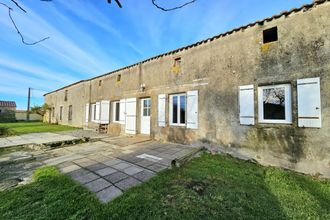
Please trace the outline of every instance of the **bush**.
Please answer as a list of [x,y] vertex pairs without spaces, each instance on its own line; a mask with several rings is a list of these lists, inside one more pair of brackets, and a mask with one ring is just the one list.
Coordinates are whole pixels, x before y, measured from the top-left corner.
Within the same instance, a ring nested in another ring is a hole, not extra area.
[[10,110],[6,110],[6,111],[0,113],[0,122],[15,122],[16,120],[15,111]]
[[11,134],[11,132],[9,128],[5,127],[0,127],[0,136],[6,136]]

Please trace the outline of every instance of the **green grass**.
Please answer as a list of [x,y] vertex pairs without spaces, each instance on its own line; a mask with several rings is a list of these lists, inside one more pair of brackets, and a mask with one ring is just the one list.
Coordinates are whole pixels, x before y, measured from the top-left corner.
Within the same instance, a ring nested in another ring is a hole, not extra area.
[[58,172],[55,168],[49,167],[38,170],[35,174],[35,182],[12,190],[0,193],[0,219],[330,219],[330,181],[302,175],[276,168],[264,167],[250,163],[237,160],[227,156],[203,154],[202,157],[193,160],[180,169],[170,170],[163,172],[146,183],[131,189],[122,196],[105,205],[99,203],[89,191]]
[[49,132],[54,132],[72,130],[77,128],[72,127],[63,125],[59,125],[49,124],[41,122],[15,122],[13,123],[0,123],[0,127],[6,129],[7,127],[8,131],[7,130],[5,134],[1,135],[0,133],[0,136],[7,136],[24,134],[28,133]]

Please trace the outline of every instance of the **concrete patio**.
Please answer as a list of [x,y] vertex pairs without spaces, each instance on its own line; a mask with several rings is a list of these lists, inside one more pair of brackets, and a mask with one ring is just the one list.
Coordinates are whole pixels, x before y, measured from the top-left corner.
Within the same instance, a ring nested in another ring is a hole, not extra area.
[[[200,150],[191,146],[153,141],[148,137],[139,136],[135,137],[112,137],[105,135],[98,136],[95,132],[93,142],[84,143],[50,150],[42,150],[25,152],[16,152],[0,157],[0,162],[6,160],[11,161],[16,160],[21,158],[25,160],[29,156],[34,159],[27,165],[25,164],[18,167],[20,169],[27,169],[24,175],[31,175],[33,170],[40,166],[49,165],[58,167],[61,171],[86,187],[95,194],[100,201],[106,203],[117,197],[130,188],[146,181],[161,171],[170,167],[173,160],[192,154]],[[67,136],[76,137],[83,134],[72,134],[65,133],[53,135],[46,134],[47,138],[60,136],[59,140],[64,140]],[[43,139],[43,134],[32,134],[28,137],[38,136],[37,140]],[[36,141],[32,140],[33,144]]]

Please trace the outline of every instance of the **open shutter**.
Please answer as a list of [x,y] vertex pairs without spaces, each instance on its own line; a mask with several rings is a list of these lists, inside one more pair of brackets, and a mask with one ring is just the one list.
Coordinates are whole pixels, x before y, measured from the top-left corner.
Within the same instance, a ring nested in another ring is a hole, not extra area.
[[103,101],[105,100],[101,101],[101,113],[100,115],[101,119],[100,117],[101,124],[109,124],[109,115],[110,111],[109,113],[110,107],[110,101]]
[[239,89],[239,110],[240,120],[240,124],[245,125],[253,125],[255,124],[254,105],[254,86],[252,85],[248,85],[244,86],[240,86]]
[[100,121],[100,102],[96,102],[96,110],[95,117],[96,115],[95,119],[95,122],[99,123]]
[[161,127],[165,127],[166,123],[165,117],[166,103],[166,96],[165,94],[162,94],[158,95],[158,126]]
[[90,106],[88,102],[85,107],[85,122],[88,123],[89,121],[89,114]]
[[126,101],[127,100],[123,99],[121,100],[120,101],[120,112],[119,121],[121,124],[125,124],[126,110]]
[[321,108],[320,85],[320,78],[318,77],[316,78],[311,78],[301,79],[297,80],[297,85],[298,107],[298,127],[310,127],[321,128]]
[[94,122],[95,122],[95,117],[94,119],[95,111],[95,104],[92,104],[91,114],[92,112],[91,117],[91,121]]
[[188,91],[187,94],[187,128],[196,129],[198,129],[198,91],[196,90],[194,91]]

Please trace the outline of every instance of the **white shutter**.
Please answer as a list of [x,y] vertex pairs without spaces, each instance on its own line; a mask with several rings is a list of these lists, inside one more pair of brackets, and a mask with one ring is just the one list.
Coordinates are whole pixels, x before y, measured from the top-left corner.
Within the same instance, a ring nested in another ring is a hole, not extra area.
[[85,109],[85,122],[88,123],[89,121],[89,111],[90,107],[89,103],[87,103]]
[[321,128],[321,108],[320,85],[320,78],[318,77],[316,78],[311,78],[301,79],[297,80],[297,85],[298,107],[298,127],[310,127]]
[[126,99],[126,112],[125,129],[125,133],[130,134],[136,134],[136,98],[129,98],[131,99]]
[[252,85],[248,85],[244,86],[240,86],[239,89],[239,110],[240,120],[240,124],[245,125],[254,125],[255,123],[254,103],[254,86]]
[[100,121],[100,102],[96,102],[96,114],[95,112],[96,117],[95,118],[95,122],[99,123]]
[[106,101],[104,100],[102,101],[101,102],[101,109],[100,120],[102,124],[108,124],[109,122],[110,101]]
[[187,128],[196,129],[198,129],[198,91],[196,90],[194,91],[188,91],[187,94]]
[[120,101],[120,112],[119,121],[121,124],[125,124],[126,110],[126,101],[127,100],[123,99],[121,100]]
[[158,95],[158,126],[161,127],[165,127],[166,123],[165,117],[166,103],[166,96],[165,94],[162,94]]
[[91,117],[91,121],[94,122],[95,122],[94,113],[95,115],[94,111],[95,113],[95,104],[92,104],[92,107],[91,111],[92,109],[91,114],[92,112]]

